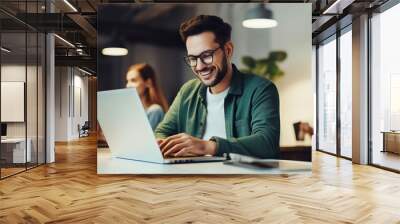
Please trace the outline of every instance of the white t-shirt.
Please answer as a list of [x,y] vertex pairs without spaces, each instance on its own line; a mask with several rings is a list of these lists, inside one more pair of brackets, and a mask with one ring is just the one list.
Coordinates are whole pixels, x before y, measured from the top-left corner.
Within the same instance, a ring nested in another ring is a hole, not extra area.
[[226,139],[225,119],[224,106],[224,102],[225,98],[228,94],[229,88],[220,93],[216,94],[211,93],[209,88],[207,88],[207,115],[205,132],[202,140],[208,140],[214,136],[220,137]]

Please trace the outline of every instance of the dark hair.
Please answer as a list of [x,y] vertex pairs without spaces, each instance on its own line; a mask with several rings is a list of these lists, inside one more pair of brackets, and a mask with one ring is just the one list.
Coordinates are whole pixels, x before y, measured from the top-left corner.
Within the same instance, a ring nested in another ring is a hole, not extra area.
[[187,38],[190,36],[199,34],[208,31],[213,32],[215,36],[215,41],[222,46],[227,42],[231,40],[231,32],[232,28],[229,24],[225,22],[219,17],[211,15],[199,15],[184,22],[180,25],[179,33],[184,43],[186,43]]

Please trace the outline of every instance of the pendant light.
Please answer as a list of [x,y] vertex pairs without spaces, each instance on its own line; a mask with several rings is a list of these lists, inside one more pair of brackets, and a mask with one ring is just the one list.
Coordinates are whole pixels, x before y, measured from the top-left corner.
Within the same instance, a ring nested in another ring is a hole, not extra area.
[[278,23],[274,18],[273,20],[273,15],[272,11],[264,6],[264,4],[259,4],[259,5],[252,9],[248,10],[243,21],[242,20],[242,25],[247,28],[263,29],[268,28],[277,27]]

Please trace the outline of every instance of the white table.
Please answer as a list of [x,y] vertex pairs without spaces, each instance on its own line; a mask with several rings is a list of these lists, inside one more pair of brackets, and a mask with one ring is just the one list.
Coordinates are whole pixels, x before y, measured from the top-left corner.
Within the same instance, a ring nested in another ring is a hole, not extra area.
[[310,162],[306,162],[283,160],[279,160],[279,168],[262,169],[250,168],[228,165],[224,165],[223,162],[190,163],[174,164],[160,164],[124,159],[116,158],[112,157],[109,148],[97,148],[97,174],[147,174],[166,175],[177,174],[181,175],[190,174],[212,174],[216,175],[223,174],[283,174],[306,173],[311,173],[312,163]]
[[[12,162],[15,163],[20,163],[31,162],[31,148],[32,142],[30,138],[27,138],[25,143],[25,138],[8,138],[4,139],[1,139],[1,144],[4,145],[13,145],[13,158]],[[25,152],[25,145],[27,141],[27,147]]]

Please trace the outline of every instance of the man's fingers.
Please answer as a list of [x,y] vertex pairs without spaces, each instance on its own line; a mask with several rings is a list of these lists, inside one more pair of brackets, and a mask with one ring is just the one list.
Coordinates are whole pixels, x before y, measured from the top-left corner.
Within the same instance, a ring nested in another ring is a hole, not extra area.
[[174,139],[172,140],[161,148],[161,151],[164,153],[169,150],[176,145],[180,143],[181,143],[180,139]]
[[172,140],[180,137],[182,135],[180,134],[175,134],[177,135],[173,135],[168,137],[163,140],[160,146],[160,148],[164,148],[166,144],[167,144]]
[[167,138],[162,141],[160,145],[159,144],[160,149],[162,149],[166,146],[165,145],[169,143],[173,138],[172,137],[174,136],[171,136]]
[[165,139],[158,139],[156,140],[158,145],[160,146],[164,140]]
[[183,135],[182,135],[179,137],[175,138],[171,140],[167,143],[162,146],[161,149],[162,152],[165,152],[174,146],[174,145],[179,144],[185,141],[187,139],[183,138]]
[[184,143],[180,143],[178,144],[177,144],[172,147],[164,153],[163,152],[164,157],[166,157],[173,154],[178,151],[179,151],[187,145]]
[[190,148],[186,147],[182,149],[174,154],[174,157],[182,157],[191,156],[195,156],[198,154],[196,154],[192,152],[191,152]]
[[188,148],[182,148],[182,149],[174,154],[174,157],[181,157],[186,156]]

